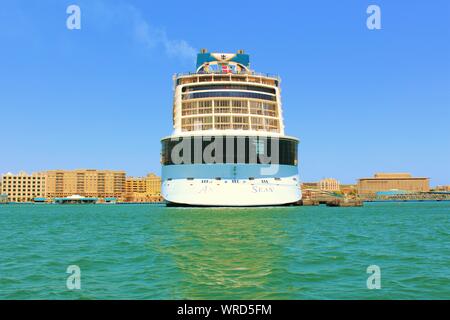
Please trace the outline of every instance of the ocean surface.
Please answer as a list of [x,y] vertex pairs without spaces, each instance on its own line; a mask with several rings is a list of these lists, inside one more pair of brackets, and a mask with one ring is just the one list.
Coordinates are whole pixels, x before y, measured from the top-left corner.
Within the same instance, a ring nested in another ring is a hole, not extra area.
[[[450,202],[410,202],[404,203],[367,203],[363,208],[301,207],[271,208],[167,208],[160,205],[0,205],[0,299],[450,299]],[[78,265],[81,271],[81,290],[69,290],[65,284],[69,275],[66,271],[69,265]],[[367,267],[371,265],[379,266],[381,273],[381,289],[367,289]]]

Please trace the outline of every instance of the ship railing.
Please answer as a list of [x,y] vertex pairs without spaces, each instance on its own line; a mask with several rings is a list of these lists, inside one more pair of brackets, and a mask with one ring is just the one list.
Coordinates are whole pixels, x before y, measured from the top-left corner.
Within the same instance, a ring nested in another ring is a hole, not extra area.
[[273,78],[279,80],[281,78],[277,75],[267,73],[253,72],[246,72],[234,73],[236,72],[226,73],[222,72],[218,71],[220,72],[193,72],[177,73],[176,72],[175,77],[189,76],[194,75],[230,75],[228,74],[235,75],[241,75],[260,76],[269,78]]

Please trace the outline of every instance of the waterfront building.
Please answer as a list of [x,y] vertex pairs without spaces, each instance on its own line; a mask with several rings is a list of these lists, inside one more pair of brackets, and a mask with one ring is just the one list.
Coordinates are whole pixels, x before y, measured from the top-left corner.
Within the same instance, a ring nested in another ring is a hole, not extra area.
[[148,194],[155,195],[160,195],[161,193],[161,177],[158,176],[152,173],[150,173],[145,177],[146,185],[146,191]]
[[319,189],[325,191],[329,191],[333,192],[340,191],[340,185],[339,181],[333,178],[326,178],[319,181]]
[[354,184],[340,184],[340,192],[345,195],[353,195],[357,194],[357,186]]
[[128,194],[139,193],[146,193],[146,184],[145,177],[128,177],[130,176],[126,177],[126,185],[125,192],[128,196]]
[[[280,77],[271,75],[257,73],[250,69],[249,56],[240,50],[236,53],[212,53],[202,50],[197,56],[196,72],[174,75],[173,126],[174,130],[172,135],[162,139],[162,196],[172,205],[225,206],[285,205],[294,203],[301,199],[301,193],[298,176],[297,157],[298,139],[285,135],[280,90]],[[181,146],[185,149],[177,155],[182,155],[182,159],[172,159],[173,152]],[[265,161],[270,154],[270,165]]]
[[42,173],[33,173],[30,175],[24,172],[21,172],[17,174],[8,173],[1,176],[2,183],[1,193],[7,195],[8,201],[13,202],[31,202],[34,198],[39,197],[45,197],[46,187],[46,175]]
[[[301,184],[302,199],[323,202],[334,200],[336,198],[336,194],[340,192],[340,186],[337,180],[330,178],[326,178],[328,179],[323,179],[318,182],[305,182]],[[338,188],[335,188],[337,184]]]
[[84,197],[101,198],[120,198],[124,195],[126,175],[125,171],[105,170],[82,169],[78,170],[51,170],[46,172],[47,180],[46,196],[50,198],[63,198],[74,195],[79,195]]
[[153,173],[149,173],[146,177],[127,177],[126,180],[125,197],[125,201],[130,202],[158,202],[162,201],[161,194],[161,178]]
[[433,190],[435,191],[444,192],[450,192],[450,185],[440,185],[436,186]]
[[8,201],[8,195],[6,194],[0,194],[0,204],[5,203],[9,202]]
[[318,182],[304,182],[300,185],[302,197],[305,199],[310,199],[314,197],[316,197],[314,196],[320,192],[318,191],[320,191]]
[[319,185],[318,182],[303,182],[301,185],[301,187],[302,191],[308,189],[319,189]]
[[73,195],[71,196],[66,197],[62,198],[58,198],[60,197],[54,199],[54,203],[57,204],[93,204],[97,203],[98,199],[97,198],[93,198],[83,197],[79,195]]
[[383,191],[391,191],[395,190],[413,192],[427,192],[430,190],[429,183],[429,178],[423,177],[414,177],[408,173],[377,173],[371,178],[362,178],[358,179],[357,188],[358,194],[363,195],[372,195],[378,192]]

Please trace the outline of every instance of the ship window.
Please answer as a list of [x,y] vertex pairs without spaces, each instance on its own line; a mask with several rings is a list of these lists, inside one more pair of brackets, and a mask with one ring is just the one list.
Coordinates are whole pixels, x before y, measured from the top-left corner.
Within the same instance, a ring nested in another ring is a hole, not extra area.
[[230,102],[229,100],[215,100],[214,103],[214,113],[231,113]]
[[215,129],[221,130],[230,129],[232,128],[231,124],[227,123],[229,124],[217,124],[215,125]]
[[237,113],[248,114],[248,108],[247,101],[245,100],[233,100],[232,103],[232,111],[233,113]]
[[272,94],[276,93],[275,89],[261,86],[250,85],[230,84],[213,84],[209,85],[199,85],[183,87],[182,90],[183,93],[199,91],[223,90],[239,90],[252,91],[263,92]]
[[200,76],[199,78],[199,82],[211,82],[213,80],[212,76]]
[[212,101],[210,100],[206,101],[199,101],[198,105],[200,109],[201,108],[211,108],[212,106]]
[[230,77],[228,76],[216,76],[218,75],[214,76],[214,80],[217,81],[230,81]]
[[252,114],[259,115],[263,115],[272,117],[276,117],[278,116],[277,112],[277,108],[275,103],[265,102],[254,101],[250,101],[250,113]]
[[279,132],[279,121],[276,119],[261,117],[251,117],[251,128],[254,130],[262,131],[266,131]]
[[259,83],[261,83],[261,78],[255,77],[248,77],[248,82]]
[[265,100],[272,101],[276,101],[276,96],[265,94],[250,92],[227,91],[213,91],[209,92],[200,92],[184,94],[182,98],[184,100],[195,99],[215,97],[229,97],[248,98]]
[[230,101],[228,100],[215,100],[214,102],[215,106],[222,107],[229,107],[230,105]]
[[263,84],[275,86],[275,80],[262,78],[261,81]]
[[218,124],[229,124],[230,122],[231,117],[229,116],[215,116],[215,123]]
[[197,102],[193,101],[195,102],[183,102],[182,107],[182,114],[183,116],[188,115],[194,115],[198,113]]
[[232,117],[233,125],[233,129],[249,130],[249,120],[248,116],[234,116]]

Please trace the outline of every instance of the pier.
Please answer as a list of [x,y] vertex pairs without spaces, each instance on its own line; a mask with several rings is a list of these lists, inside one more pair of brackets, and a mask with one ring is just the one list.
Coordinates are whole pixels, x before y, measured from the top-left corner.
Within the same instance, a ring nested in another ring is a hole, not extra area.
[[330,201],[326,203],[327,206],[332,207],[359,207],[363,206],[363,201],[358,199],[335,199],[337,200]]
[[71,196],[63,198],[55,198],[54,201],[55,204],[96,204],[98,200],[98,198],[91,198],[83,197],[78,195],[75,195]]
[[414,192],[406,193],[390,192],[392,193],[386,192],[380,192],[377,194],[364,197],[364,201],[371,202],[396,201],[400,202],[403,201],[450,201],[450,192],[444,191],[431,191],[429,192]]

